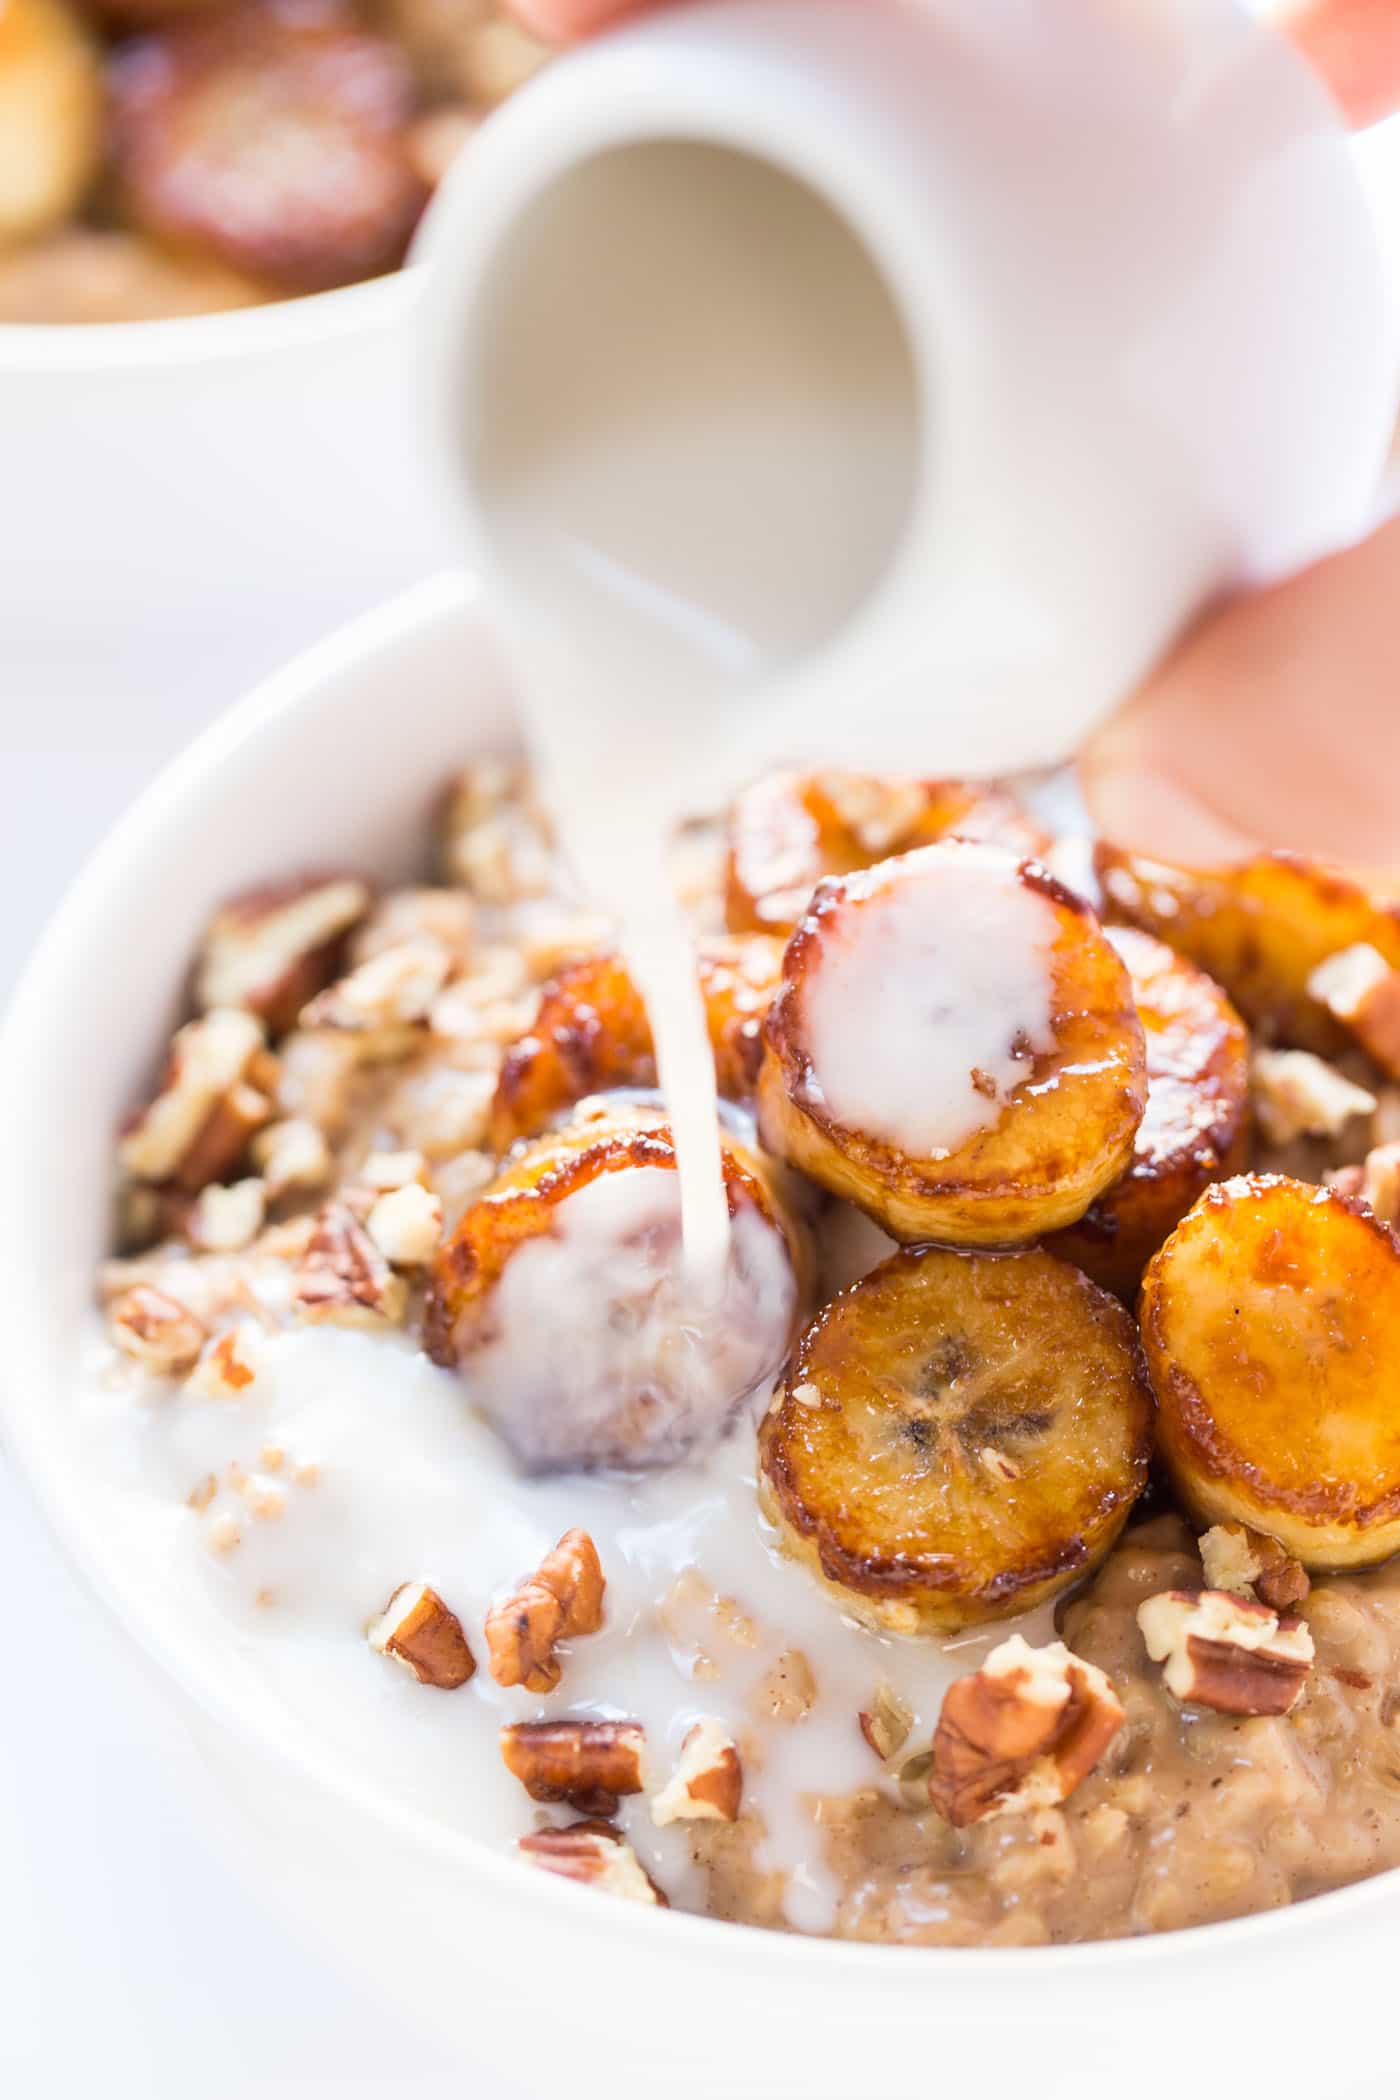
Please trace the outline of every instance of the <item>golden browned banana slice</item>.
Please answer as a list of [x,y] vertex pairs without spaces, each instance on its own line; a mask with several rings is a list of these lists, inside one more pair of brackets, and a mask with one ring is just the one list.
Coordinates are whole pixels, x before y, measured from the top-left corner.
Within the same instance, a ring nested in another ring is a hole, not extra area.
[[891,856],[955,835],[1002,844],[1022,855],[1042,852],[1047,840],[1006,790],[993,783],[904,779],[834,771],[807,775],[784,771],[761,778],[737,797],[728,815],[725,871],[726,921],[732,931],[790,932],[806,910],[818,881],[855,872]]
[[60,225],[76,208],[95,173],[102,145],[102,84],[98,50],[78,17],[60,0],[7,0],[0,8],[0,247],[44,233]]
[[1133,928],[1114,928],[1108,936],[1129,968],[1135,1002],[1146,1033],[1147,1102],[1128,1171],[1096,1200],[1078,1222],[1051,1237],[1048,1247],[1121,1297],[1134,1297],[1146,1263],[1209,1183],[1239,1171],[1244,1164],[1249,1114],[1249,1037],[1242,1020],[1214,980],[1156,939]]
[[1400,968],[1400,907],[1380,901],[1344,874],[1297,855],[1270,853],[1225,868],[1201,869],[1145,859],[1101,843],[1095,859],[1105,901],[1105,915],[1153,933],[1214,976],[1246,1018],[1272,1037],[1328,1056],[1348,1047],[1349,1032],[1308,989],[1308,980],[1321,964],[1341,951],[1363,944],[1373,946],[1392,968]]
[[1376,1563],[1400,1549],[1400,1242],[1358,1201],[1280,1175],[1243,1176],[1211,1187],[1147,1267],[1140,1307],[1143,1342],[1159,1406],[1158,1444],[1182,1501],[1206,1524],[1241,1522],[1273,1538],[1307,1567],[1326,1570]]
[[407,135],[417,102],[406,62],[390,44],[365,32],[332,0],[297,7],[258,0],[229,11],[176,24],[125,45],[111,66],[114,154],[122,201],[136,224],[174,245],[203,253],[288,292],[319,290],[374,275],[398,263],[428,193],[411,160]]
[[787,1548],[826,1584],[843,1610],[892,1632],[943,1633],[1016,1614],[1055,1594],[1103,1560],[1146,1481],[1152,1407],[1132,1319],[1120,1304],[1068,1265],[1039,1250],[1000,1255],[927,1248],[899,1252],[822,1310],[799,1341],[783,1389],[760,1429],[761,1496]]
[[269,298],[268,290],[217,265],[169,253],[138,233],[71,225],[46,238],[0,253],[0,323],[36,324],[111,323],[227,311],[258,304]]
[[[622,1087],[654,1088],[657,1074],[651,1031],[642,998],[623,961],[614,954],[585,958],[565,966],[545,989],[533,1026],[506,1053],[492,1107],[491,1142],[499,1153],[521,1138],[539,1135],[563,1111],[588,1094]],[[776,943],[759,935],[741,940],[716,936],[701,943],[697,963],[720,1093],[737,1102],[751,1097],[762,1054],[762,1024],[780,975],[781,952]]]
[[748,1396],[767,1389],[787,1353],[810,1267],[801,1227],[786,1211],[756,1156],[726,1137],[724,1171],[731,1221],[729,1259],[722,1279],[688,1277],[682,1263],[679,1186],[670,1129],[653,1110],[604,1098],[582,1105],[569,1125],[524,1153],[464,1215],[436,1261],[425,1316],[425,1344],[434,1361],[461,1369],[471,1399],[530,1471],[663,1466],[723,1434]]
[[785,954],[783,984],[769,1012],[758,1092],[760,1130],[768,1148],[868,1213],[896,1239],[998,1246],[1028,1240],[1076,1219],[1128,1165],[1146,1097],[1146,1050],[1127,970],[1088,906],[1039,866],[993,846],[950,840],[821,887]]

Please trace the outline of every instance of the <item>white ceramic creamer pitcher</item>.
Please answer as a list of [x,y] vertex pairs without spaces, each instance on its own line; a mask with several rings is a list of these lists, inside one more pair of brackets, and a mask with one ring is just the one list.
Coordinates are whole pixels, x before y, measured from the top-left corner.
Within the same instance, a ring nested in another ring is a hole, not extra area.
[[761,761],[791,754],[973,771],[1062,758],[1211,594],[1240,580],[1280,574],[1351,535],[1365,522],[1394,417],[1398,348],[1377,249],[1340,122],[1319,86],[1275,32],[1216,0],[716,0],[653,15],[563,60],[491,121],[448,180],[422,233],[426,432],[508,642],[534,650],[533,699],[586,658],[589,677],[558,704],[683,765],[691,800]]

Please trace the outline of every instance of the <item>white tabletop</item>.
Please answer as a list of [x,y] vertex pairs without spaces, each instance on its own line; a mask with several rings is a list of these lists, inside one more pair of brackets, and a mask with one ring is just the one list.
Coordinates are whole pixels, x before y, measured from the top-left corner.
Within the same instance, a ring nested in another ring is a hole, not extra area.
[[[62,2100],[100,2090],[106,2100],[300,2100],[323,2093],[330,2100],[438,2100],[470,2093],[474,2100],[510,2100],[438,2052],[295,1932],[279,1913],[275,1889],[254,1886],[239,1873],[236,1822],[178,1719],[74,1582],[0,1461],[0,1593],[7,1601],[5,1718],[0,1734],[0,2091],[21,2100]],[[0,625],[0,835],[6,880],[0,887],[0,999],[63,884],[86,849],[162,760],[259,665],[258,635],[241,630],[237,663],[225,652],[193,698],[188,677],[154,661],[149,684],[115,704],[112,690],[72,690],[61,665],[26,666],[6,657]],[[1362,164],[1376,191],[1385,239],[1400,278],[1400,124],[1363,141]],[[540,2090],[523,2066],[519,2092]]]

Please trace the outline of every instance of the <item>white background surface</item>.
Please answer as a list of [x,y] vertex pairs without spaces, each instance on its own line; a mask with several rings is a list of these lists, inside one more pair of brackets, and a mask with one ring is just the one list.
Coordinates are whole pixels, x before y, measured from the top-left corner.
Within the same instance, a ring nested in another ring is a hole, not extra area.
[[[495,2098],[296,1935],[280,1918],[275,1889],[251,1886],[239,1873],[236,1832],[184,1729],[69,1576],[0,1461],[0,1593],[7,1601],[0,1767],[0,2092],[17,2100],[61,2100],[100,2092],[106,2100],[265,2100],[337,2095],[337,2100],[439,2100],[448,2094]],[[233,693],[216,663],[192,677],[189,661],[169,662],[154,635],[148,697],[116,706],[99,690],[68,692],[51,662],[39,678],[5,657],[0,613],[0,995],[10,984],[28,946],[81,855],[163,759]],[[1362,144],[1400,282],[1400,130],[1392,124]],[[521,2057],[520,2093],[558,2092],[561,2066]],[[242,655],[258,654],[243,613]],[[463,1978],[464,2015],[471,2001],[471,1978]],[[25,703],[42,685],[43,705]]]

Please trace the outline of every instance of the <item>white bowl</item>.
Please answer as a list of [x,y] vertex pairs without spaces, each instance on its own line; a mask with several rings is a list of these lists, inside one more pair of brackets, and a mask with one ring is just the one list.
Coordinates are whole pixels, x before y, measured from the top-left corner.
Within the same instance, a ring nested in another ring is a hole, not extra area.
[[1400,1877],[1391,1874],[1292,1910],[1205,1930],[1089,1948],[938,1952],[814,1942],[642,1910],[562,1884],[423,1817],[410,1796],[390,1800],[313,1752],[258,1689],[233,1640],[138,1585],[104,1519],[103,1494],[75,1440],[71,1399],[104,1229],[112,1131],[172,1015],[193,938],[215,898],[278,866],[337,861],[402,873],[419,839],[425,803],[442,774],[511,721],[505,685],[465,586],[441,576],[356,623],[274,677],[175,763],[100,849],[62,907],[18,991],[0,1045],[0,1296],[5,1342],[1,1422],[7,1447],[61,1542],[116,1621],[164,1676],[247,1810],[247,1844],[255,1869],[361,1969],[474,2060],[545,2093],[724,2092],[817,2100],[926,2079],[970,2081],[983,2100],[1069,2100],[1108,2090],[1151,2100],[1199,2080],[1204,2092],[1268,2090],[1275,2100],[1380,2090],[1392,1933],[1400,1919]]
[[114,709],[168,684],[210,709],[346,617],[437,568],[456,550],[434,507],[403,370],[405,336],[420,279],[413,270],[332,292],[227,314],[93,326],[0,326],[0,454],[6,498],[0,532],[6,618],[0,641],[0,686],[31,701],[100,692]]

